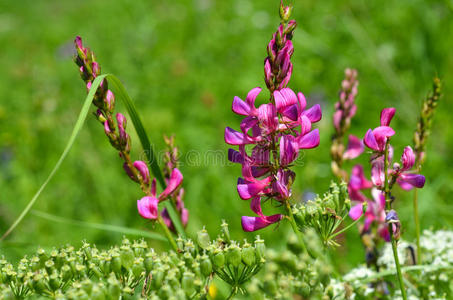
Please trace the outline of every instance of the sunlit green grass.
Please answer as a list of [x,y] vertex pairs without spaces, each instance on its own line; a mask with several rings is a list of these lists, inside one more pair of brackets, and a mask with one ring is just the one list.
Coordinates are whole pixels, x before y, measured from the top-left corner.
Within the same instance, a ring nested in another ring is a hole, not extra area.
[[[79,34],[94,51],[105,72],[113,73],[122,79],[141,114],[145,126],[156,149],[163,149],[162,135],[174,133],[180,148],[186,193],[186,205],[190,211],[189,233],[204,225],[214,233],[224,218],[236,239],[254,236],[240,230],[240,215],[250,214],[249,203],[237,197],[235,182],[240,173],[240,167],[222,163],[193,163],[190,153],[227,152],[223,137],[224,126],[239,127],[240,119],[231,112],[231,101],[235,95],[244,97],[251,88],[264,85],[262,67],[267,43],[278,22],[278,1],[220,1],[208,0],[186,1],[92,1],[4,1],[0,3],[0,81],[0,228],[3,233],[17,216],[47,176],[63,150],[85,97],[85,88],[72,61],[72,39]],[[395,153],[401,153],[403,146],[411,143],[420,103],[430,88],[432,76],[438,75],[443,81],[444,94],[436,116],[423,173],[427,176],[427,186],[419,193],[422,227],[451,227],[452,158],[453,134],[449,108],[453,87],[453,1],[376,1],[297,1],[293,15],[299,25],[294,38],[294,72],[290,87],[305,93],[310,104],[321,103],[324,115],[320,125],[322,146],[304,153],[304,164],[298,167],[295,194],[298,198],[306,191],[324,193],[331,179],[329,150],[331,130],[331,115],[345,67],[353,67],[359,70],[359,108],[351,132],[362,137],[366,129],[377,126],[380,109],[387,106],[397,107]],[[101,223],[140,229],[152,229],[150,224],[139,217],[136,210],[136,201],[142,193],[124,174],[120,162],[94,118],[88,118],[85,127],[68,157],[34,208],[60,217],[91,223]],[[120,241],[122,234],[55,222],[30,214],[1,247],[1,252],[12,259],[30,252],[38,246],[50,247],[70,242],[77,245],[83,238],[101,246]],[[397,204],[406,239],[413,237],[411,193],[397,193]],[[362,261],[363,255],[358,236],[349,234],[344,251],[350,263]],[[270,244],[279,245],[288,224],[283,224],[277,229],[268,228],[260,232]],[[139,141],[130,127],[136,160],[140,157]],[[164,243],[149,241],[156,247],[167,247]],[[264,91],[259,100],[264,101],[267,96]]]

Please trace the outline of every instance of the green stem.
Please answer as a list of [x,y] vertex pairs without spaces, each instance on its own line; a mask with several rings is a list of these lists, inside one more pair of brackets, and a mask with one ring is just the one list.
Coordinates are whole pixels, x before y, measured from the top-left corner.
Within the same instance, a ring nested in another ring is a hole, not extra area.
[[161,216],[159,214],[158,219],[157,219],[163,230],[167,238],[167,239],[172,246],[174,250],[178,253],[178,247],[171,233],[165,223]]
[[421,256],[420,237],[420,223],[418,209],[418,190],[416,189],[415,188],[413,201],[414,217],[415,226],[416,236],[417,258],[416,261],[417,264],[421,263]]
[[346,231],[360,221],[364,215],[362,212],[362,215],[356,220],[347,226],[333,234],[329,237],[329,239],[333,239],[334,238],[338,235]]
[[[392,226],[393,225],[389,224],[388,228],[391,239],[392,248],[393,252],[394,259],[397,272],[397,275],[400,286],[401,293],[403,300],[407,300],[406,292],[398,256],[397,247],[397,241],[393,238]],[[385,146],[384,159],[384,195],[386,203],[386,213],[390,212],[391,206],[391,199],[387,197],[390,192],[388,181],[388,159],[389,141],[388,139]]]
[[300,231],[299,230],[294,218],[294,216],[291,209],[289,201],[286,201],[286,209],[288,213],[289,220],[293,230],[297,236],[300,244],[303,249],[303,251],[310,254],[310,256],[314,256],[307,250],[307,248],[303,239],[303,237]]
[[225,299],[227,300],[232,299],[237,292],[237,287],[235,286],[233,286],[231,292],[227,298]]

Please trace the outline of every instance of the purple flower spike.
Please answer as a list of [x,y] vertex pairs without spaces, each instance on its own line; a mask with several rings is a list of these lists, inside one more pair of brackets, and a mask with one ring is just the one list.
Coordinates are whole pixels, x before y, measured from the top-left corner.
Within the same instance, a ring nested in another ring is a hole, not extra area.
[[138,211],[141,216],[146,219],[157,219],[158,217],[158,200],[156,197],[146,196],[141,199],[137,201],[137,205]]
[[381,126],[389,126],[390,123],[395,113],[395,108],[386,108],[381,111],[380,122]]
[[407,173],[403,173],[398,177],[397,181],[400,186],[405,190],[409,190],[415,187],[418,188],[423,188],[425,183],[425,179],[424,175]]
[[149,171],[147,166],[145,162],[141,161],[135,161],[133,164],[133,165],[140,173],[143,179],[144,184],[148,184],[150,179]]
[[248,232],[252,232],[266,227],[270,225],[280,221],[283,217],[281,214],[274,214],[276,215],[272,215],[265,218],[260,217],[256,217],[242,216],[241,221],[242,227],[244,231]]

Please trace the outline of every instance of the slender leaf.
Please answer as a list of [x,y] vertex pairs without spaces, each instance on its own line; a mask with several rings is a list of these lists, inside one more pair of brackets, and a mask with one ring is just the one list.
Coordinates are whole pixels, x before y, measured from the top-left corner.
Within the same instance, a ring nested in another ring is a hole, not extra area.
[[55,166],[44,182],[27,205],[18,217],[0,239],[0,241],[4,240],[17,226],[20,223],[30,210],[44,189],[60,167],[63,161],[66,157],[73,145],[75,140],[82,128],[88,114],[95,93],[101,82],[107,75],[101,75],[95,79],[89,92],[85,100],[81,110],[68,142],[62,154],[57,162]]
[[115,225],[96,223],[85,222],[77,220],[64,218],[59,216],[57,216],[40,211],[36,210],[32,210],[30,213],[36,216],[53,222],[65,224],[82,227],[100,230],[114,232],[122,234],[133,235],[145,237],[152,239],[163,241],[168,241],[165,237],[158,233],[141,230],[125,227]]
[[[128,112],[141,143],[142,147],[146,154],[152,172],[159,182],[163,190],[166,186],[160,167],[154,153],[154,150],[150,142],[134,104],[120,80],[115,76],[111,74],[107,74],[107,77],[109,84],[113,85],[117,96],[120,96]],[[179,217],[172,202],[166,201],[165,206],[177,231],[181,236],[185,237],[185,232]]]

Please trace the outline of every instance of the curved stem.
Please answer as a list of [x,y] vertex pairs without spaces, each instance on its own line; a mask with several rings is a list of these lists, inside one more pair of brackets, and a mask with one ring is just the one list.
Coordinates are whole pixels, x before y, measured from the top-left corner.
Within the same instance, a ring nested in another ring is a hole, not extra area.
[[416,238],[417,256],[416,263],[419,264],[421,263],[421,256],[420,237],[420,223],[418,209],[418,189],[415,189],[414,194],[413,202],[414,216],[415,228],[416,234]]
[[334,238],[338,235],[346,231],[357,223],[363,218],[364,214],[362,214],[359,218],[347,226],[333,234],[329,237],[329,239],[333,239]]
[[178,254],[179,251],[177,250],[179,250],[177,245],[171,233],[165,223],[160,214],[157,219],[163,230],[166,236],[168,241],[169,241],[173,248]]
[[[388,228],[391,239],[392,248],[393,252],[394,259],[397,272],[397,275],[403,300],[407,299],[405,287],[401,270],[401,268],[398,256],[397,247],[397,241],[393,238],[392,226],[393,225],[389,224]],[[388,159],[389,141],[388,139],[385,146],[384,159],[384,194],[386,205],[386,213],[388,213],[391,208],[391,199],[387,197],[390,191],[388,180]]]

